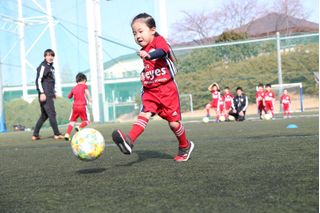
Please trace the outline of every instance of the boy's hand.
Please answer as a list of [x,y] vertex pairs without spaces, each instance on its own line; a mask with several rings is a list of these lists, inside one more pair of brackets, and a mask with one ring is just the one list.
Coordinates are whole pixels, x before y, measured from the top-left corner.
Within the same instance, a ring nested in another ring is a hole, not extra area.
[[45,102],[46,100],[46,96],[43,92],[41,95],[40,93],[40,99],[39,97],[40,101],[41,102]]
[[150,56],[146,51],[142,50],[143,51],[139,51],[137,54],[142,58],[146,59],[150,59]]

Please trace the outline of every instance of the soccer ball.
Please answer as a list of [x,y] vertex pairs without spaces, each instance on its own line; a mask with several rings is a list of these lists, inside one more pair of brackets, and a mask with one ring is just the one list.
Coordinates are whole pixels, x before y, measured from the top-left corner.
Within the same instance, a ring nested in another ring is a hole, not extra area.
[[225,121],[225,117],[224,116],[220,116],[219,119],[220,122],[224,122]]
[[208,123],[209,122],[209,118],[207,117],[205,117],[202,119],[203,123]]
[[230,121],[235,121],[235,117],[231,115],[229,115],[228,118]]
[[85,161],[91,161],[96,159],[100,157],[103,152],[105,148],[105,142],[103,137],[101,133],[98,131],[92,128],[84,128],[75,134],[72,139],[71,143],[71,147],[74,155],[79,159]]
[[271,120],[272,118],[272,114],[268,114],[270,113],[266,114],[263,116],[264,121],[265,120]]

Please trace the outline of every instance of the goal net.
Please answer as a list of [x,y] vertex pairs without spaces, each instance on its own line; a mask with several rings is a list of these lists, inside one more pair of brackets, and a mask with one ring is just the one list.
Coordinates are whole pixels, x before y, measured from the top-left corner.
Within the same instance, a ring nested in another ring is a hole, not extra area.
[[192,94],[182,94],[178,97],[180,98],[180,102],[181,112],[193,112],[193,105]]
[[285,89],[287,90],[291,100],[291,104],[290,106],[291,112],[302,112],[304,111],[303,104],[303,92],[302,83],[290,83],[288,84],[276,84],[272,85],[272,89],[274,92],[276,97],[275,106],[275,112],[282,112],[282,108],[280,102],[280,97],[282,96],[284,88]]

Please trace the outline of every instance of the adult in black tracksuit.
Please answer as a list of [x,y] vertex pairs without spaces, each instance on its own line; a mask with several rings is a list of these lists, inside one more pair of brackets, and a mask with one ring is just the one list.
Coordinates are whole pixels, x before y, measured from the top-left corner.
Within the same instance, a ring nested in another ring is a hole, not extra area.
[[233,102],[232,109],[229,113],[229,115],[231,115],[235,117],[236,121],[241,121],[245,120],[245,116],[246,110],[248,106],[248,98],[243,92],[242,88],[240,87],[239,86],[236,90],[237,95],[234,97]]
[[37,122],[33,133],[32,140],[40,140],[39,132],[44,122],[49,118],[49,121],[54,133],[54,139],[64,139],[58,128],[56,117],[56,113],[54,104],[55,92],[55,80],[53,62],[55,54],[53,50],[47,49],[44,53],[44,60],[37,69],[36,86],[39,96],[39,100],[41,111],[40,117]]

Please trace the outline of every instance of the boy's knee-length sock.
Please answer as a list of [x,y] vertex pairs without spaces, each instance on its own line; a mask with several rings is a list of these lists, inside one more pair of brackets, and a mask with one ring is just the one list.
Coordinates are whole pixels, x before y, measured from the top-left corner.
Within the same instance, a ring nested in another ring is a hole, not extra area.
[[172,130],[176,136],[179,142],[179,148],[187,148],[189,145],[189,143],[186,137],[185,129],[183,125],[180,122],[179,125],[177,128],[172,128]]
[[149,119],[142,116],[138,116],[138,118],[137,120],[133,125],[128,135],[130,138],[132,142],[133,144],[134,142],[143,132],[147,125],[149,121]]
[[78,126],[81,128],[82,128],[86,127],[89,123],[89,121],[82,121],[82,123]]
[[69,122],[67,129],[67,132],[66,133],[70,135],[74,126],[75,122]]

